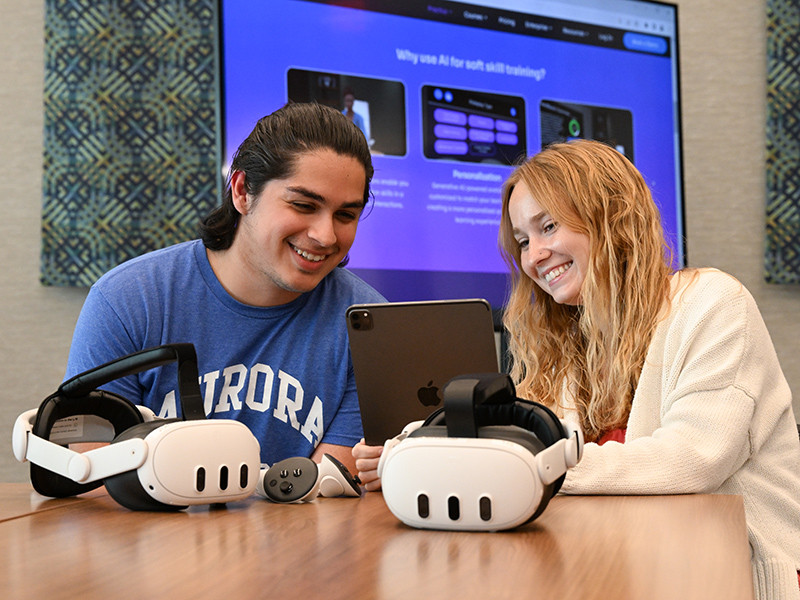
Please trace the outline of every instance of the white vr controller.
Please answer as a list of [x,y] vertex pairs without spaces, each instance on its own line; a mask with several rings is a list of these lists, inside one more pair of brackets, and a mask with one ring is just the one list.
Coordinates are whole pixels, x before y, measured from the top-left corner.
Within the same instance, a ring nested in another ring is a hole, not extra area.
[[324,454],[321,462],[318,466],[311,458],[299,457],[287,458],[269,467],[265,466],[260,471],[255,493],[273,502],[280,503],[297,503],[313,501],[317,496],[330,497],[360,497],[361,491],[357,481],[342,463],[329,454]]

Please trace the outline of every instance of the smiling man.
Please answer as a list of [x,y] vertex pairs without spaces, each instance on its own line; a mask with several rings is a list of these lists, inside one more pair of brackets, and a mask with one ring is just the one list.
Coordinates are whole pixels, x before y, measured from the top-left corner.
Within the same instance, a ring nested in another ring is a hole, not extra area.
[[[189,342],[195,344],[206,415],[245,422],[261,442],[261,461],[269,465],[290,456],[310,456],[318,460],[327,452],[354,470],[350,449],[363,436],[347,340],[345,309],[353,303],[386,301],[374,290],[343,267],[369,197],[373,169],[367,142],[356,126],[335,109],[315,104],[291,104],[260,120],[234,156],[222,204],[201,223],[201,239],[179,244],[131,260],[108,272],[91,288],[75,329],[66,378],[129,353],[168,343]],[[126,377],[102,387],[152,409],[160,417],[179,416],[173,365]]]

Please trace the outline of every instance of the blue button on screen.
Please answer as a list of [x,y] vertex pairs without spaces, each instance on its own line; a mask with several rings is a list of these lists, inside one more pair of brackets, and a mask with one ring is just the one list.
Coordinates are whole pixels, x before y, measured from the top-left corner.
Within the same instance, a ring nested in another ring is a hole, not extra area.
[[656,54],[665,54],[667,51],[667,41],[663,38],[630,32],[626,32],[623,37],[623,44],[627,49],[634,50]]

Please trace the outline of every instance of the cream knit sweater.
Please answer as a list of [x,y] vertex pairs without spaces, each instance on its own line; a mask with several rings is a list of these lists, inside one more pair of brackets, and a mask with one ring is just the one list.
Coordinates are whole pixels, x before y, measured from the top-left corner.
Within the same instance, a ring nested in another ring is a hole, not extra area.
[[764,600],[800,599],[797,572],[800,568],[800,444],[789,390],[767,330],[753,298],[736,279],[720,271],[705,269],[679,273],[673,277],[671,311],[656,329],[638,385],[627,426],[625,443],[587,444],[582,461],[568,473],[561,493],[614,495],[712,493],[742,495],[744,502],[749,538],[756,598]]

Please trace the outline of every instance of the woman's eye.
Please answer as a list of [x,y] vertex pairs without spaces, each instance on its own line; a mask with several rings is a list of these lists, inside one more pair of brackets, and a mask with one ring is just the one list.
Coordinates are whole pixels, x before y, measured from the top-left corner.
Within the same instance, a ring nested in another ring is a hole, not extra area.
[[548,222],[543,225],[542,229],[544,233],[550,233],[556,229],[557,227],[557,223],[553,222]]
[[518,246],[520,250],[525,250],[528,246],[528,242],[527,238],[522,240],[518,240]]

